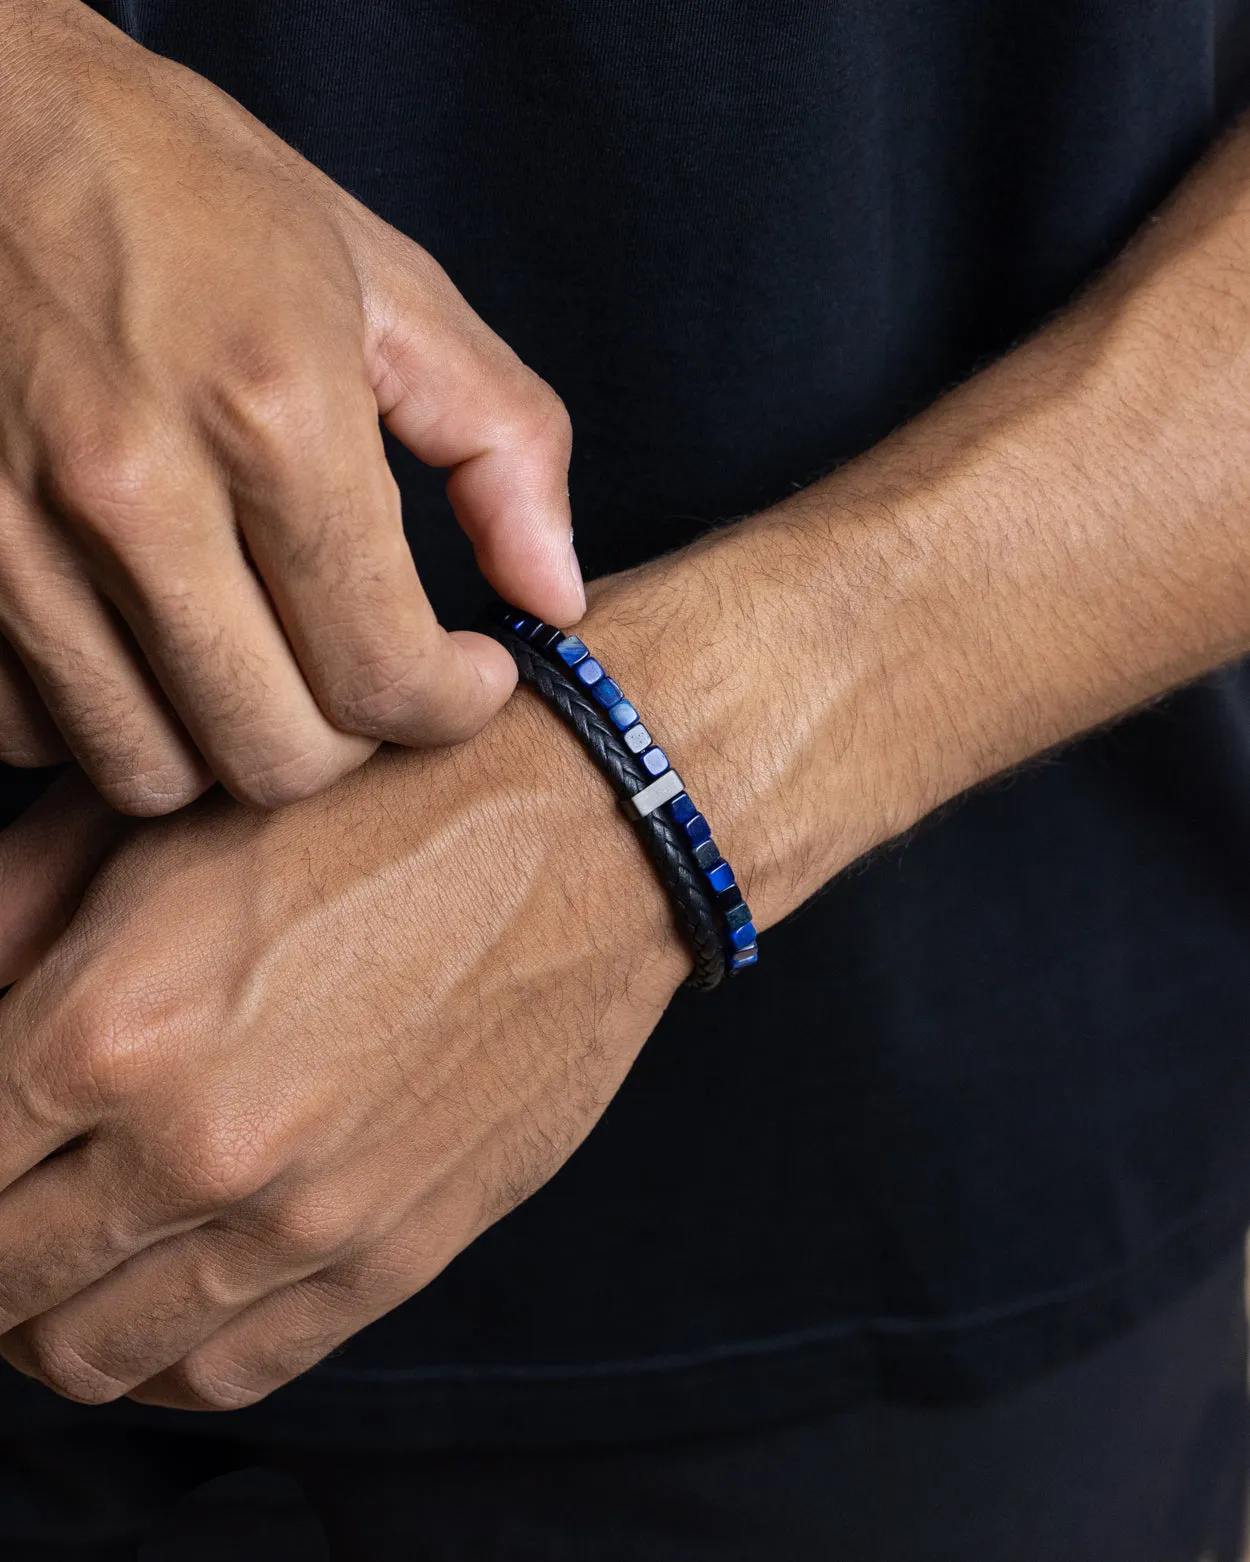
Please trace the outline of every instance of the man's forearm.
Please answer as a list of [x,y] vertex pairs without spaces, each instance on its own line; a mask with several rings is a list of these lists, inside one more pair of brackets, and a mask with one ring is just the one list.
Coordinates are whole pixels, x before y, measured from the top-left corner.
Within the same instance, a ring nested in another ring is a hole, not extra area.
[[971,785],[1250,650],[1250,134],[1242,130],[1210,159],[1095,288],[1059,320],[856,461],[802,493],[675,556],[613,580],[596,595],[584,631],[639,698],[713,822],[765,925],[786,914],[852,860]]

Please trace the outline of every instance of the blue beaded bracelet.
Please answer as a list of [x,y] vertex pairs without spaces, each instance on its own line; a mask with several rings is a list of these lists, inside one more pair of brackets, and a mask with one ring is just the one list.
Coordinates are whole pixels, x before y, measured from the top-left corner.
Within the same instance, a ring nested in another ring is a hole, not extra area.
[[748,906],[730,866],[719,852],[706,819],[697,809],[662,748],[656,745],[634,706],[579,637],[510,608],[502,615],[503,626],[532,645],[602,707],[637,767],[641,786],[625,806],[639,819],[663,807],[686,841],[693,862],[706,881],[723,929],[726,967],[731,975],[758,963],[757,935]]

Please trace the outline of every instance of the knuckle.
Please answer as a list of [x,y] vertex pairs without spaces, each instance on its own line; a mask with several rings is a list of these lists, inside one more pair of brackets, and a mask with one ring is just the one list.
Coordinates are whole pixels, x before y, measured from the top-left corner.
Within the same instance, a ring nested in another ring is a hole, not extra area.
[[271,810],[317,795],[364,761],[373,750],[356,744],[349,746],[345,737],[327,734],[326,739],[293,756],[274,759],[251,768],[238,766],[222,774],[221,779],[236,800],[253,807]]
[[275,1170],[272,1152],[266,1136],[254,1121],[225,1113],[192,1123],[182,1122],[172,1137],[166,1154],[158,1159],[155,1169],[167,1201],[177,1208],[191,1211],[227,1207],[253,1197],[267,1185]]
[[208,783],[199,774],[189,773],[185,765],[172,765],[156,770],[146,770],[131,774],[93,776],[101,796],[116,811],[129,817],[154,818],[177,812],[201,795]]
[[166,1374],[180,1401],[206,1411],[226,1412],[245,1408],[264,1397],[267,1389],[247,1383],[241,1373],[231,1371],[223,1364],[197,1359],[193,1356],[185,1359]]
[[548,407],[543,422],[540,438],[566,463],[571,452],[573,439],[573,430],[570,416],[563,400],[547,386]]
[[34,1376],[62,1397],[84,1404],[104,1404],[117,1399],[125,1393],[129,1385],[89,1360],[70,1338],[64,1337],[53,1326],[37,1324],[26,1329],[24,1355]]
[[268,1253],[278,1252],[295,1265],[318,1265],[336,1259],[352,1246],[357,1238],[357,1221],[344,1201],[330,1197],[317,1197],[305,1192],[290,1195],[274,1202],[256,1217],[255,1237]]
[[152,497],[157,486],[163,484],[165,438],[156,418],[144,412],[130,412],[115,418],[108,424],[67,439],[55,456],[51,474],[54,493],[60,504],[105,541],[125,541],[138,526],[146,524],[152,513]]
[[573,435],[571,419],[563,401],[551,387],[535,376],[523,415],[519,417],[510,432],[512,442],[553,465],[567,466],[571,454]]
[[62,709],[61,720],[77,760],[106,801],[121,813],[146,816],[171,812],[196,798],[209,782],[202,761],[163,730],[163,724],[136,692],[91,668],[76,683]]
[[291,369],[274,365],[235,375],[223,396],[223,411],[230,436],[244,457],[284,472],[320,442],[328,430],[326,399],[322,385],[304,369]]
[[567,466],[571,454],[573,438],[572,422],[563,400],[543,379],[519,363],[515,369],[521,380],[512,379],[507,394],[496,404],[493,418],[488,427],[488,442],[498,449],[504,449],[515,455],[524,455],[544,465]]
[[158,1063],[160,1043],[146,1004],[137,996],[118,989],[99,991],[79,999],[67,1021],[65,1046],[60,1062],[64,1085],[72,1099],[85,1099],[102,1106],[111,1106],[125,1098]]
[[387,649],[357,657],[350,671],[335,682],[324,697],[323,712],[336,727],[349,732],[381,738],[393,731],[397,722],[412,716],[421,696],[420,659]]

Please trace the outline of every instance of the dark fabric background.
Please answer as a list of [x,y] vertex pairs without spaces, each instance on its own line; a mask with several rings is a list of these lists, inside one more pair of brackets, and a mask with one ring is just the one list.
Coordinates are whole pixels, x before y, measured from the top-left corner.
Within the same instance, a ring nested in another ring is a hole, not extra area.
[[[915,1399],[984,1393],[1067,1358],[1184,1288],[1234,1240],[1250,1212],[1250,688],[1233,669],[1118,728],[979,793],[841,880],[766,941],[759,973],[708,999],[678,998],[598,1131],[550,1186],[489,1234],[423,1294],[248,1418],[256,1426],[425,1440],[606,1435],[751,1419],[876,1391]],[[489,4],[482,0],[124,0],[115,15],[139,40],[209,75],[441,261],[477,308],[566,397],[576,430],[573,490],[581,554],[593,573],[635,562],[786,492],[867,445],[1064,303],[1203,151],[1241,83],[1245,7],[1180,0],[814,0]],[[424,577],[450,621],[468,617],[481,591],[433,476],[396,452],[410,534]],[[53,1414],[43,1399],[13,1385],[13,1414]],[[794,677],[820,676],[796,646]],[[438,937],[395,933],[435,954]]]

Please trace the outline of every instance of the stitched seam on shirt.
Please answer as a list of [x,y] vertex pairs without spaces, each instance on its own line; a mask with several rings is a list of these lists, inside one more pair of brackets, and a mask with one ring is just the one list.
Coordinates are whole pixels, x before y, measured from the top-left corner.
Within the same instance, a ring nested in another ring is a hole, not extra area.
[[1197,1215],[1173,1227],[1132,1258],[1081,1281],[1001,1307],[980,1309],[945,1319],[876,1318],[852,1320],[706,1347],[695,1351],[585,1363],[521,1365],[496,1364],[382,1368],[357,1368],[322,1365],[313,1375],[328,1388],[337,1383],[449,1384],[550,1383],[619,1379],[731,1363],[855,1339],[931,1342],[955,1336],[973,1336],[1017,1324],[1088,1297],[1150,1265],[1171,1247],[1221,1219],[1250,1195],[1249,1178],[1226,1189]]

